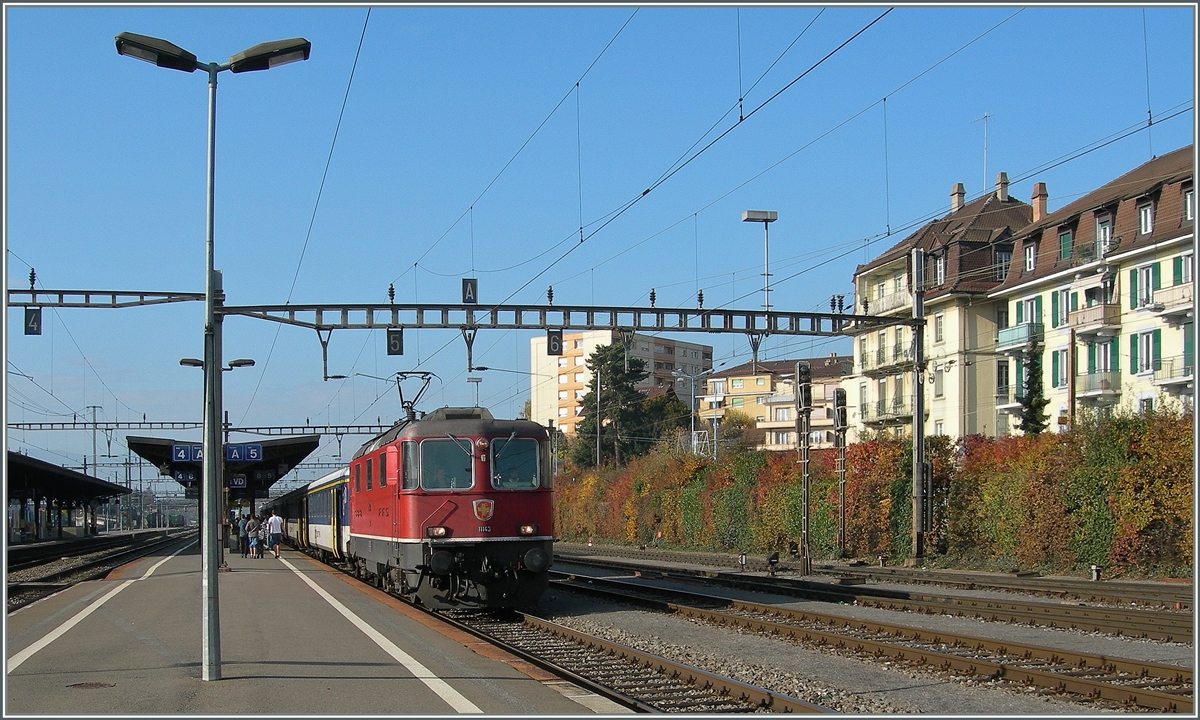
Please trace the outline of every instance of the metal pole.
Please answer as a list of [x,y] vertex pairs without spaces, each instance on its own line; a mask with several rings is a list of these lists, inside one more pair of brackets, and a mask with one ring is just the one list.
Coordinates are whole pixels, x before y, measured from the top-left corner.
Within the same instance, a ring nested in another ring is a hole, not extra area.
[[[912,479],[913,515],[912,521],[913,549],[910,565],[920,565],[924,556],[924,533],[925,499],[924,464],[925,457],[924,436],[924,374],[925,370],[924,347],[924,322],[913,325],[914,358],[913,417],[912,439],[913,443]],[[913,319],[924,321],[923,299],[924,289],[924,251],[918,248],[911,251],[913,285]]]
[[600,435],[601,425],[601,375],[602,377],[601,368],[597,366],[596,385],[596,403],[597,407],[596,422],[596,465],[598,468],[601,464],[601,439]]
[[844,557],[846,552],[846,533],[845,510],[846,499],[845,495],[846,487],[846,429],[841,429],[836,432],[838,447],[837,469],[839,481],[839,518],[838,541],[838,552],[840,557]]
[[696,413],[695,400],[695,377],[689,375],[690,385],[690,404],[689,408],[690,414],[690,450],[692,455],[695,456],[695,417]]
[[203,438],[203,515],[201,520],[202,552],[202,680],[208,681],[221,679],[218,587],[220,507],[220,464],[223,454],[220,449],[221,377],[220,323],[216,314],[218,279],[214,266],[214,236],[216,97],[218,65],[211,62],[207,67],[209,79],[208,155],[206,226],[205,328],[204,337],[205,407]]
[[770,312],[769,293],[769,225],[769,221],[764,221],[764,311]]

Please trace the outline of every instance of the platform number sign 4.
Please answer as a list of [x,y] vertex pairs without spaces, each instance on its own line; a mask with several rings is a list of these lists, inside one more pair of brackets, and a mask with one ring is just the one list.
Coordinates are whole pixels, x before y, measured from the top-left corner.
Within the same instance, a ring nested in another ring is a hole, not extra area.
[[547,355],[558,356],[562,355],[563,351],[563,332],[560,330],[547,330]]
[[387,347],[387,355],[403,355],[403,331],[399,328],[389,328],[386,335]]
[[42,311],[40,307],[38,308],[26,308],[25,312],[24,335],[41,335],[42,321]]

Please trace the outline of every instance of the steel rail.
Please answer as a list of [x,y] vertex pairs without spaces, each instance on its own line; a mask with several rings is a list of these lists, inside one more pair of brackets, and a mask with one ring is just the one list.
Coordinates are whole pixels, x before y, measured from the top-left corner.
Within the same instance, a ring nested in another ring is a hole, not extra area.
[[604,652],[643,666],[666,676],[674,678],[715,691],[721,695],[739,698],[760,708],[782,713],[822,713],[833,712],[827,708],[774,692],[685,664],[680,663],[627,646],[590,635],[526,613],[522,615],[524,622],[543,631]]
[[682,569],[662,570],[626,560],[573,557],[556,552],[556,559],[577,565],[636,570],[644,574],[657,574],[664,578],[694,582],[718,583],[763,592],[782,593],[830,602],[854,602],[860,605],[892,610],[909,610],[925,613],[980,617],[991,621],[1022,622],[1053,627],[1104,632],[1118,635],[1150,638],[1165,641],[1191,642],[1193,637],[1192,616],[1177,613],[1092,607],[915,593],[899,590],[858,588],[854,589],[817,582],[775,577],[760,577],[708,571]]
[[[694,596],[751,612],[789,618],[794,622],[813,622],[843,629],[829,631],[749,617],[668,601],[639,597],[640,602],[686,617],[693,617],[726,626],[737,626],[813,644],[892,658],[912,664],[933,666],[943,670],[954,669],[969,675],[983,675],[1026,683],[1059,691],[1173,712],[1191,713],[1193,705],[1191,696],[1126,685],[1022,666],[1022,660],[1056,664],[1077,661],[1080,671],[1126,672],[1142,678],[1152,674],[1167,683],[1191,684],[1192,672],[1186,668],[1110,658],[940,632],[929,631],[883,623],[846,618],[657,588],[638,588],[646,592]],[[1016,662],[1006,662],[959,655],[847,635],[848,630],[888,635],[904,640],[954,646],[1000,654],[1022,654]],[[603,580],[600,584],[619,586],[616,591],[597,587],[598,578],[588,578],[590,584],[566,584],[555,580],[555,587],[627,601],[632,590],[627,582]]]

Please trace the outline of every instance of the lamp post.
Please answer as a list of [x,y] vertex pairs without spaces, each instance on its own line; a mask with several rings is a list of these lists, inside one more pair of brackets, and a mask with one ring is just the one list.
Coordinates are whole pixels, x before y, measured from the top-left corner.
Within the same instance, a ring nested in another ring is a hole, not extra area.
[[742,213],[742,222],[762,222],[764,227],[764,311],[770,312],[769,293],[769,242],[768,229],[769,223],[776,221],[777,217],[777,211],[765,211],[747,210]]
[[221,316],[217,310],[221,294],[220,278],[214,268],[214,203],[216,100],[217,74],[225,69],[236,73],[269,69],[281,65],[308,59],[312,43],[300,38],[263,43],[233,55],[227,63],[198,63],[195,55],[165,40],[124,32],[114,37],[117,52],[158,66],[190,73],[198,69],[207,70],[209,93],[208,117],[204,355],[205,385],[203,448],[204,513],[201,520],[203,609],[202,614],[202,680],[220,680],[220,642],[217,573],[219,559],[217,531],[220,519],[217,515],[222,457],[219,440],[219,426],[221,414]]

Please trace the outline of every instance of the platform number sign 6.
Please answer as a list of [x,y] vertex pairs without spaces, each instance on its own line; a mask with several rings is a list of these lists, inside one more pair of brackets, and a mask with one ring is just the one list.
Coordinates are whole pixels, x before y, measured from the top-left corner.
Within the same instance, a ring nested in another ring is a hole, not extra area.
[[403,355],[403,332],[401,328],[389,328],[386,335],[387,345],[387,355]]
[[42,323],[42,312],[40,307],[36,308],[26,308],[25,312],[24,335],[41,335]]
[[561,330],[547,330],[547,355],[556,356],[562,355],[563,351],[563,334]]

